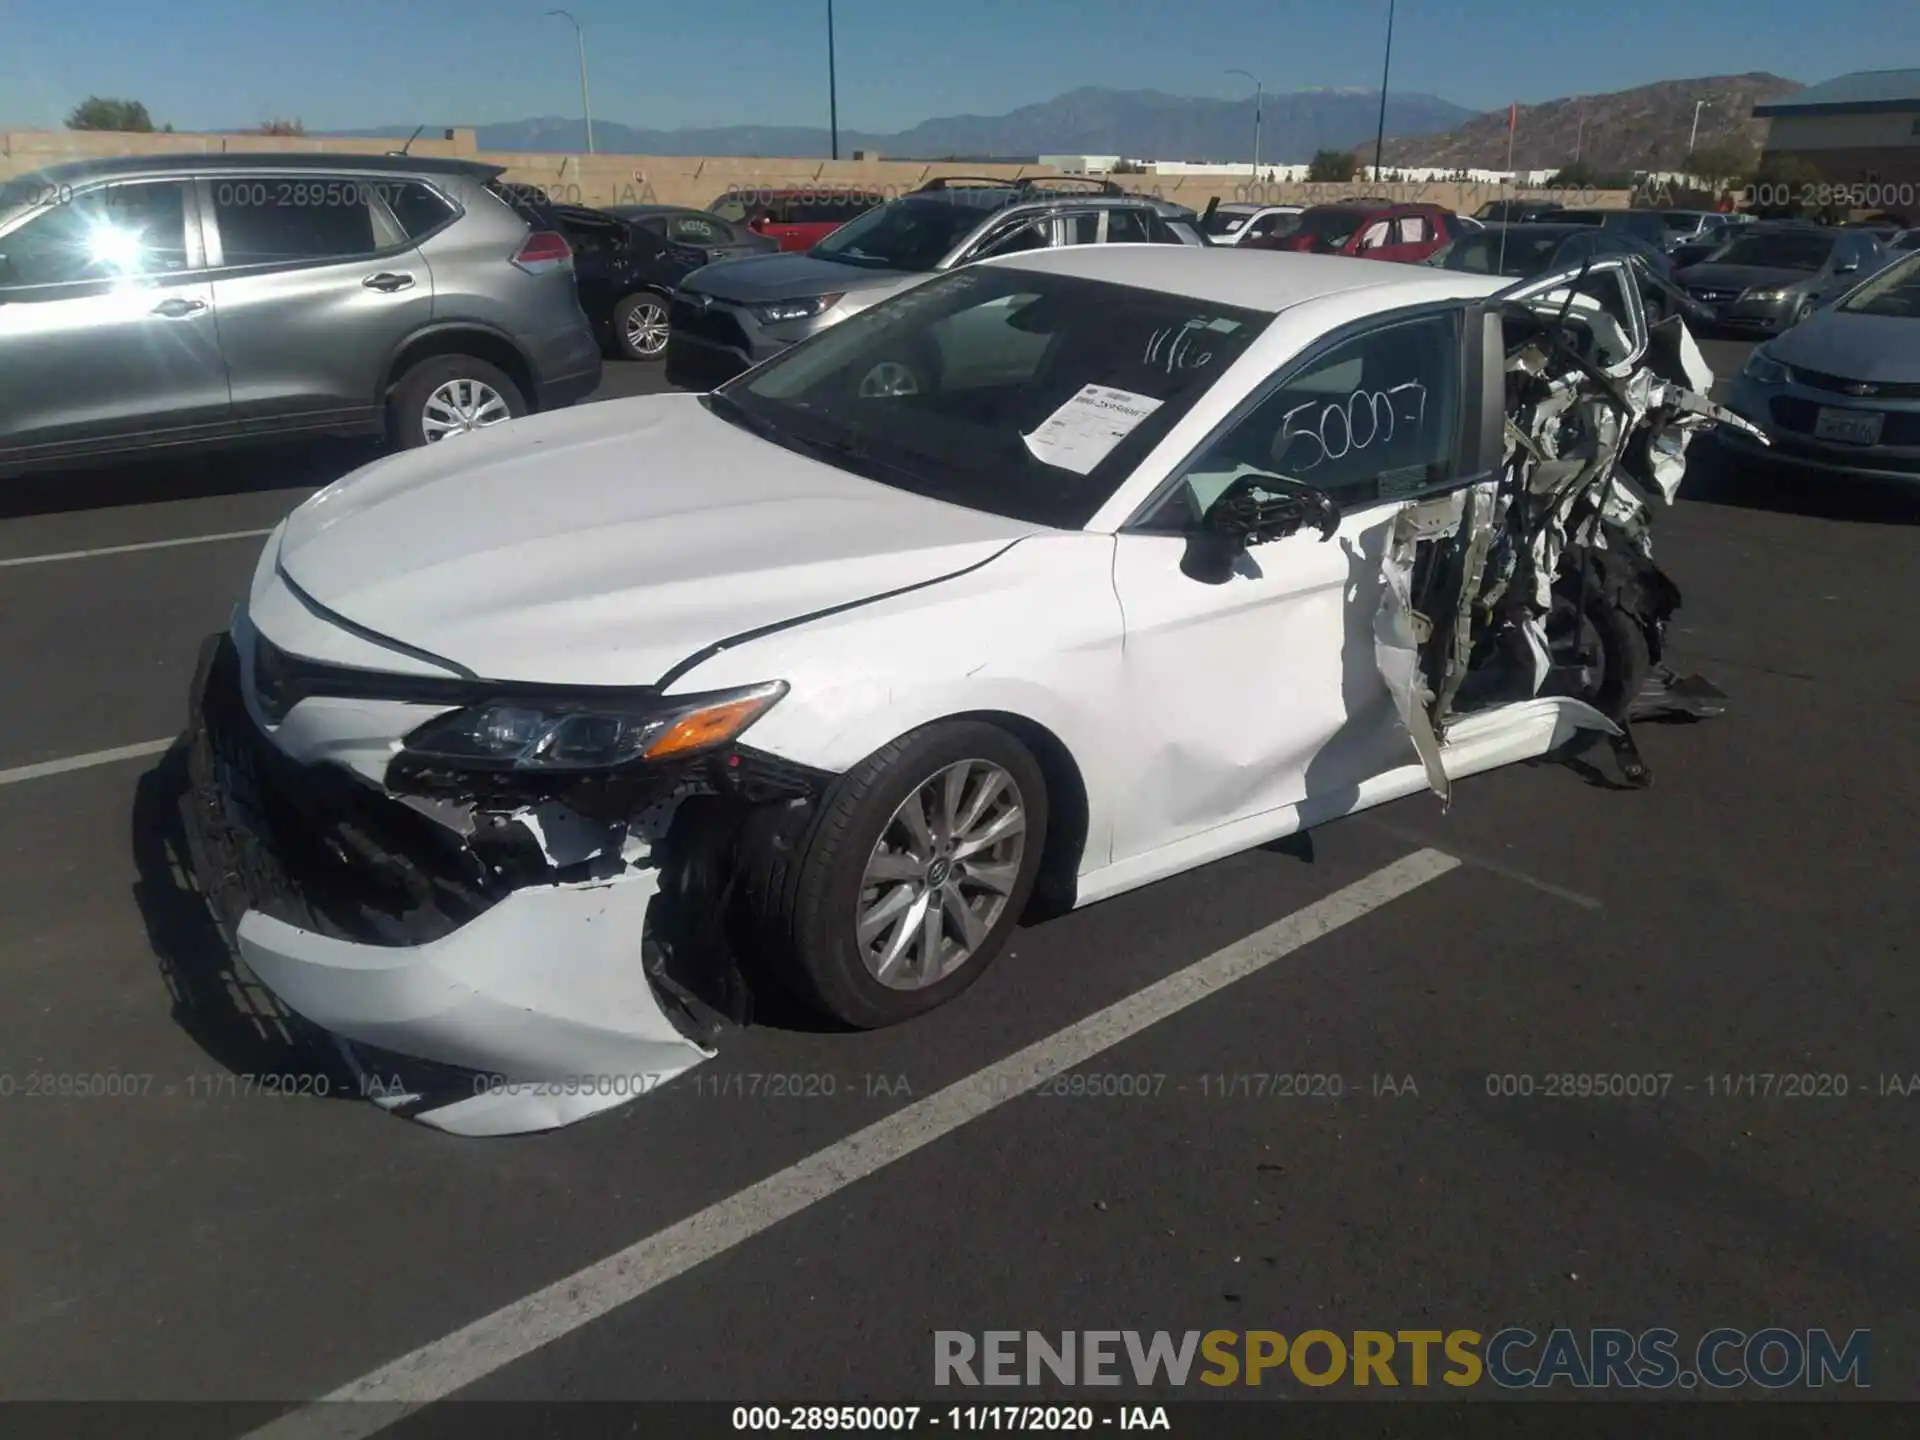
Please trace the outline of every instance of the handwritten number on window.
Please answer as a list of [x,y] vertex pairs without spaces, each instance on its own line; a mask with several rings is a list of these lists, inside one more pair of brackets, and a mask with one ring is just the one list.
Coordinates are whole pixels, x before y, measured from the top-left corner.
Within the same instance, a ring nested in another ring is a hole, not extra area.
[[1376,443],[1390,444],[1399,425],[1411,424],[1416,435],[1423,429],[1427,388],[1418,380],[1405,382],[1382,391],[1356,390],[1343,401],[1307,401],[1283,414],[1280,455],[1294,469],[1305,473],[1324,463],[1367,451]]

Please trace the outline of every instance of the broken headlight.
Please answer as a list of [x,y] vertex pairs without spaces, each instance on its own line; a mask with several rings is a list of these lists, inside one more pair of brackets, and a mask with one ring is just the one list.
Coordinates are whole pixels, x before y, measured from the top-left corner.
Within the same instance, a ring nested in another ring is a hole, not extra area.
[[638,695],[629,703],[616,698],[504,698],[466,707],[435,718],[405,737],[402,754],[416,761],[462,769],[546,773],[594,771],[695,756],[730,743],[788,692],[787,682],[777,681],[745,688],[685,697]]
[[1761,345],[1751,352],[1742,370],[1743,377],[1762,385],[1780,385],[1791,382],[1791,372],[1788,367],[1775,359]]

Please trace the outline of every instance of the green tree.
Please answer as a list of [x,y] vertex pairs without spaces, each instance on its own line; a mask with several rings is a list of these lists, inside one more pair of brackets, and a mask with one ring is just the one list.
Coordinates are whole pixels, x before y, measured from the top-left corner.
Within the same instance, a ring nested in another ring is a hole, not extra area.
[[1754,172],[1750,190],[1752,211],[1758,215],[1797,216],[1817,211],[1817,194],[1809,198],[1808,191],[1817,191],[1822,178],[1817,168],[1810,162],[1798,156],[1777,153],[1764,156]]
[[1307,178],[1310,182],[1333,183],[1347,183],[1352,181],[1359,167],[1352,152],[1324,148],[1314,153],[1309,164]]
[[153,132],[155,127],[144,104],[138,101],[90,96],[73,110],[65,122],[67,128],[79,131]]
[[1697,147],[1683,168],[1716,189],[1741,187],[1754,174],[1756,157],[1751,147],[1737,144],[1717,144]]
[[268,136],[296,137],[305,135],[303,122],[297,119],[289,120],[276,118],[262,122],[259,127],[259,133]]

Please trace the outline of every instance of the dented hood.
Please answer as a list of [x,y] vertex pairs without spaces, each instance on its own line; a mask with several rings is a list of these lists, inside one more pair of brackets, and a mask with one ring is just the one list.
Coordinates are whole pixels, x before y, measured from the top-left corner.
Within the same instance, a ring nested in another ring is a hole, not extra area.
[[644,685],[701,648],[749,631],[945,577],[984,561],[1037,527],[897,491],[737,430],[686,394],[610,402],[537,416],[379,461],[316,495],[288,519],[278,567],[311,601],[360,627],[489,678],[555,684]]
[[1920,381],[1920,321],[1902,316],[1874,315],[1829,309],[1820,311],[1768,343],[1768,352],[1787,365],[1847,379],[1880,384],[1912,384]]

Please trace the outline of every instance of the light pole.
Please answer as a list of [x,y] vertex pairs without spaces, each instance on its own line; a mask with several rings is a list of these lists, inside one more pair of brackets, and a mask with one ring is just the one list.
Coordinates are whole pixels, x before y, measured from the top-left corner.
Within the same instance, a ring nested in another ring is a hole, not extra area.
[[1577,166],[1580,161],[1582,151],[1586,110],[1583,96],[1575,98],[1578,106],[1577,119],[1576,144],[1573,159],[1573,163]]
[[1687,153],[1690,158],[1695,149],[1701,111],[1709,106],[1711,102],[1700,100],[1696,103]]
[[827,31],[829,67],[829,93],[830,115],[831,158],[838,161],[837,92],[833,8],[833,0],[827,0]]
[[565,19],[575,28],[578,45],[580,81],[587,153],[595,153],[589,96],[587,66],[583,31],[579,23],[570,11],[563,9],[554,9],[547,12],[547,16],[557,16]]
[[1223,72],[1232,75],[1244,76],[1255,84],[1256,88],[1253,153],[1253,179],[1257,184],[1260,179],[1259,171],[1262,103],[1263,89],[1261,81],[1245,69],[1230,69]]
[[1373,172],[1373,181],[1378,182],[1382,166],[1388,83],[1390,74],[1391,52],[1395,7],[1395,0],[1389,0],[1389,5],[1378,124]]

